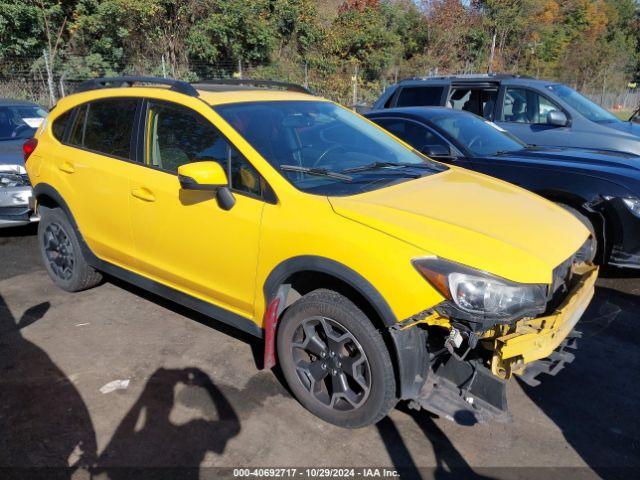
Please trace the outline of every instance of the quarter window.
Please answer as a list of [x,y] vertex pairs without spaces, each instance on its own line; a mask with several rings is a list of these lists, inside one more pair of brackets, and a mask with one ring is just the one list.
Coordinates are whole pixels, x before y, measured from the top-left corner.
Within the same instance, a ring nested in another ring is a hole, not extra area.
[[234,190],[260,196],[265,192],[266,184],[255,168],[227,141],[210,122],[194,111],[175,105],[159,102],[151,102],[147,116],[147,140],[146,161],[148,165],[176,174],[178,169],[183,164],[201,161],[216,161],[227,171],[229,186]]
[[395,105],[399,107],[406,106],[427,106],[440,105],[441,100],[444,88],[440,87],[403,87],[400,93],[397,101]]
[[52,132],[54,137],[59,141],[63,141],[65,132],[73,113],[73,109],[68,111],[61,115],[53,121],[52,128]]
[[546,124],[549,112],[560,110],[557,106],[545,97],[531,90],[515,88],[508,88],[505,93],[503,105],[501,121],[517,123],[536,124]]

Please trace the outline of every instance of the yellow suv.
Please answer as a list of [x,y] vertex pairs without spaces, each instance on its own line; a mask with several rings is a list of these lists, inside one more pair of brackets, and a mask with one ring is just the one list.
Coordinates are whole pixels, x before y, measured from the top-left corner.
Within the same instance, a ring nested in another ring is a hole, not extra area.
[[533,384],[539,372],[554,373],[573,357],[566,349],[575,346],[574,326],[592,298],[597,269],[584,261],[588,230],[561,208],[514,185],[431,160],[355,113],[294,86],[272,82],[226,81],[194,85],[176,80],[121,76],[85,82],[77,93],[62,99],[25,147],[26,166],[41,217],[38,235],[44,263],[53,281],[64,290],[78,291],[98,284],[104,271],[264,339],[264,364],[268,369],[278,362],[293,393],[306,408],[326,421],[345,427],[359,427],[378,421],[401,399],[463,423],[508,416],[504,382],[515,372]]

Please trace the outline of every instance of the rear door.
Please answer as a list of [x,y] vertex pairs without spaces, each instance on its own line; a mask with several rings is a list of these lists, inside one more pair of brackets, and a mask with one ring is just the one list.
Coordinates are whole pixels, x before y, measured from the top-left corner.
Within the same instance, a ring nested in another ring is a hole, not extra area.
[[57,188],[67,203],[86,242],[97,256],[119,266],[128,267],[135,265],[135,255],[129,218],[129,176],[134,166],[134,127],[141,103],[140,99],[128,97],[97,100],[75,108],[70,127],[66,131],[60,145],[53,149],[53,164],[58,180]]

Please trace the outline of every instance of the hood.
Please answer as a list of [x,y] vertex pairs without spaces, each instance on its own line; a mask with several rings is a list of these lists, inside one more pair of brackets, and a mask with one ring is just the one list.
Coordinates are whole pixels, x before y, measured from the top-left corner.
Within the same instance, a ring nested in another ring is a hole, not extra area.
[[628,153],[605,150],[565,147],[533,147],[519,151],[494,157],[491,157],[496,159],[505,158],[518,158],[528,160],[534,160],[539,159],[547,162],[551,161],[563,163],[569,166],[586,168],[593,167],[601,170],[603,169],[622,168],[627,170],[640,172],[640,156]]
[[640,124],[629,122],[624,122],[620,121],[622,122],[600,123],[598,125],[609,128],[638,137],[640,137]]
[[551,283],[553,269],[576,252],[588,237],[588,231],[578,220],[561,208],[523,189],[478,173],[452,167],[448,171],[374,191],[348,197],[330,197],[329,201],[338,214],[381,231],[424,250],[426,255],[434,255],[498,275],[516,282],[531,283]]
[[17,171],[20,173],[25,173],[22,146],[25,142],[24,138],[19,140],[12,140],[0,141],[0,171]]

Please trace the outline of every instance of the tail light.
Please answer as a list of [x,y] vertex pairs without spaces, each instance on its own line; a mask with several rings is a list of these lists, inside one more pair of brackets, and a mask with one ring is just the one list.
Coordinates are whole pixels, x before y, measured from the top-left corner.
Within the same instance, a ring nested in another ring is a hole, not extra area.
[[29,138],[31,139],[26,140],[22,147],[23,149],[24,159],[25,163],[26,163],[28,159],[38,145],[38,140],[34,138]]

